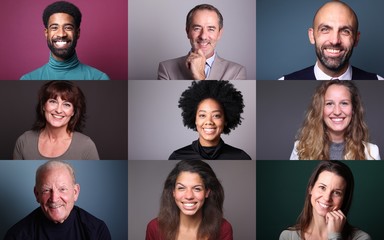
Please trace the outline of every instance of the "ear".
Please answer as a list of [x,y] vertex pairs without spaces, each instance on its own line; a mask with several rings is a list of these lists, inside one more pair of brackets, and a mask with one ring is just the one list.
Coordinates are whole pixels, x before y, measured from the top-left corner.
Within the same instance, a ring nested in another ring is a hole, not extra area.
[[356,47],[357,46],[360,39],[360,31],[357,31],[356,39],[355,40],[354,47]]
[[224,30],[223,26],[219,31],[219,35],[217,39],[218,40],[220,40],[222,35],[224,31]]
[[44,30],[44,34],[47,39],[48,36],[48,29],[46,27]]
[[309,40],[311,44],[315,44],[314,33],[314,29],[313,28],[309,28],[308,30],[308,34]]
[[77,201],[80,191],[80,185],[79,184],[75,184],[74,187],[74,201]]
[[211,190],[209,189],[208,189],[205,195],[205,198],[208,198],[209,195]]
[[80,28],[78,28],[77,31],[77,39],[81,38],[80,37]]
[[38,192],[36,188],[36,185],[33,190],[34,192],[35,197],[37,202],[39,203],[39,197]]

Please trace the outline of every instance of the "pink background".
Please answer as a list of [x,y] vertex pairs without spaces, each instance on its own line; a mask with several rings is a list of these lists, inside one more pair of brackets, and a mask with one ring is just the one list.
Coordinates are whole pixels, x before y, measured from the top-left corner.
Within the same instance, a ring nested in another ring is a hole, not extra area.
[[[69,0],[78,7],[82,13],[81,31],[81,35],[78,41],[76,49],[79,60],[83,63],[94,67],[106,73],[113,80],[128,80],[128,0]],[[41,0],[37,1],[23,0],[2,0],[0,13],[0,29],[1,33],[0,42],[0,80],[17,80],[24,74],[29,72],[47,63],[49,59],[49,51],[44,34],[44,26],[42,20],[42,15],[44,8],[56,0]]]

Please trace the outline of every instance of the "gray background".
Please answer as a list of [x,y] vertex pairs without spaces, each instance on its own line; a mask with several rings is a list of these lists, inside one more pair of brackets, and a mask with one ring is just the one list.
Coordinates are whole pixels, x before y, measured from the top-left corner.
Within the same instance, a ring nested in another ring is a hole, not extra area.
[[[127,81],[75,81],[77,85],[81,88],[86,98],[87,104],[87,117],[85,125],[84,134],[88,135],[95,143],[101,159],[127,160],[127,118],[128,113],[127,108]],[[38,98],[38,90],[47,81],[0,81],[0,107],[1,111],[0,126],[0,159],[12,159],[13,150],[17,138],[23,133],[31,128],[35,120],[35,110]]]
[[[167,160],[171,153],[176,150],[189,144],[198,139],[198,133],[185,127],[182,122],[181,111],[178,107],[178,102],[182,92],[190,86],[193,81],[160,81],[154,80],[150,81],[130,80],[128,84],[128,160]],[[245,106],[244,110],[242,123],[228,135],[221,134],[223,141],[235,147],[240,148],[247,152],[254,161],[256,157],[256,81],[248,80],[250,81],[231,81],[236,89],[242,92]]]
[[[304,120],[306,110],[311,100],[312,95],[316,87],[321,82],[317,81],[257,81],[257,142],[256,149],[257,151],[256,160],[280,160],[289,159],[292,151],[296,135]],[[384,112],[382,105],[384,101],[384,81],[374,81],[362,80],[354,82],[359,89],[365,111],[365,119],[369,130],[371,142],[377,144],[379,148],[381,158],[384,158],[383,152],[384,146],[383,130]]]
[[[282,231],[295,223],[303,207],[307,182],[313,170],[320,161],[257,161],[257,188],[256,192],[257,196],[257,239],[277,239]],[[370,234],[371,239],[384,239],[383,225],[381,219],[384,211],[383,198],[383,194],[380,190],[384,181],[384,161],[344,161],[349,166],[354,176],[355,184],[353,200],[348,216],[349,223],[361,229]]]
[[[313,17],[317,9],[327,1],[319,1],[297,0],[292,1],[270,0],[257,0],[257,80],[268,80],[277,79],[284,75],[304,68],[315,64],[316,58],[314,47],[310,44],[307,32],[308,28],[312,26]],[[377,18],[382,15],[382,10],[384,7],[384,2],[375,0],[357,1],[346,0],[345,2],[353,8],[359,19],[359,28],[361,33],[359,45],[354,50],[351,60],[352,65],[383,76],[384,74],[384,68],[383,61],[378,61],[384,54],[384,48],[381,47],[384,36],[384,22]]]
[[[68,162],[75,168],[76,179],[80,186],[80,194],[78,199],[75,204],[80,207],[89,212],[106,223],[111,233],[112,239],[127,239],[128,234],[127,229],[128,222],[127,215],[128,207],[127,190],[128,186],[127,181],[127,161],[83,161],[72,161]],[[36,160],[32,161],[12,160],[7,161],[0,161],[0,181],[1,199],[0,210],[1,214],[0,221],[0,236],[2,239],[8,229],[39,206],[34,195],[33,190],[35,179],[35,172],[38,167],[46,161]]]
[[[224,217],[231,223],[234,234],[234,239],[244,240],[251,239],[256,239],[256,161],[207,161],[214,171],[221,182],[225,191],[224,210]],[[128,229],[129,239],[144,239],[147,223],[158,215],[159,205],[164,182],[169,173],[177,163],[176,161],[128,161]]]
[[170,59],[186,55],[190,49],[190,45],[185,30],[185,22],[186,16],[190,9],[199,4],[208,3],[217,7],[222,14],[224,19],[224,31],[222,37],[217,46],[218,55],[224,58],[238,63],[246,67],[248,79],[256,80],[256,0],[250,0],[229,1],[211,0],[206,1],[192,0],[187,1],[173,0],[158,1],[148,0],[129,0],[128,3],[128,70],[128,79],[133,79],[138,80],[143,79],[152,80],[157,79],[157,71],[159,62]]

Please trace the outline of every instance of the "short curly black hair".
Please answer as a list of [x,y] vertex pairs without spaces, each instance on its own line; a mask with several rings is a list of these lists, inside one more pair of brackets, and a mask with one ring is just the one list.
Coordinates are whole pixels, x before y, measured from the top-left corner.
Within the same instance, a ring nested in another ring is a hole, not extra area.
[[183,92],[180,98],[178,107],[182,109],[183,125],[196,131],[196,123],[195,125],[196,114],[199,103],[206,99],[213,99],[219,103],[223,109],[225,121],[225,126],[223,130],[223,134],[229,134],[231,130],[236,128],[242,121],[241,113],[243,113],[244,104],[243,101],[243,96],[240,91],[236,90],[231,82],[222,80],[206,80],[202,81],[193,81],[190,87]]
[[42,18],[45,28],[48,28],[48,23],[50,16],[56,13],[65,13],[71,15],[74,19],[76,27],[79,28],[81,23],[82,15],[78,7],[71,3],[66,1],[58,1],[51,4],[46,7],[43,13]]

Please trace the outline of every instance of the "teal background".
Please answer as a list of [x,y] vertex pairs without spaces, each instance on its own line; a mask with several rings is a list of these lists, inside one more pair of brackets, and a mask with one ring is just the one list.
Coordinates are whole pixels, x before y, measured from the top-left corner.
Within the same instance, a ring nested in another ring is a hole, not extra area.
[[[278,239],[281,232],[288,227],[294,224],[303,207],[307,182],[313,170],[320,161],[257,161],[256,172],[256,180],[257,184],[256,195],[256,223],[257,235],[256,239]],[[351,209],[348,215],[348,220],[353,226],[357,227],[370,234],[372,239],[384,239],[384,232],[382,231],[384,224],[381,220],[384,212],[383,195],[382,186],[384,182],[384,162],[380,161],[344,161],[352,170],[355,180],[355,191]]]

